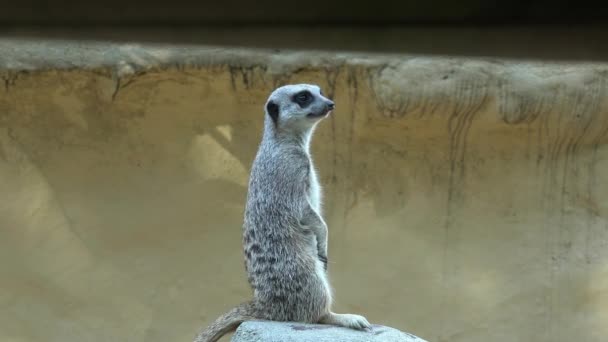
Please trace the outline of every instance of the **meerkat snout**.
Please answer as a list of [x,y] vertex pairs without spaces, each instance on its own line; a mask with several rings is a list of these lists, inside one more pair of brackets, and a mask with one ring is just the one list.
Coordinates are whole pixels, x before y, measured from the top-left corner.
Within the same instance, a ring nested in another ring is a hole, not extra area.
[[331,112],[335,107],[335,105],[333,101],[329,100],[323,103],[324,107],[322,107],[319,111],[315,112],[314,111],[308,114],[307,116],[311,118],[320,118],[320,119],[324,118],[330,114]]

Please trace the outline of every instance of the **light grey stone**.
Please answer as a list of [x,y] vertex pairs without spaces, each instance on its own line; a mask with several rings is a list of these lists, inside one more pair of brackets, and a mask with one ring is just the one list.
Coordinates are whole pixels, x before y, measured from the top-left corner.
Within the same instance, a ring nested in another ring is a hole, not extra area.
[[428,342],[420,338],[411,334],[390,327],[379,325],[373,325],[371,331],[358,331],[337,326],[314,324],[306,324],[291,322],[249,321],[240,325],[230,341],[235,342]]

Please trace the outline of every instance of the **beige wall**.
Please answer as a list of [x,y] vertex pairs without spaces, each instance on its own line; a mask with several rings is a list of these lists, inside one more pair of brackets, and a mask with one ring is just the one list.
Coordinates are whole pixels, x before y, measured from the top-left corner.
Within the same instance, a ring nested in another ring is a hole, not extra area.
[[[286,82],[319,83],[338,103],[335,113],[319,127],[312,147],[325,190],[330,238],[330,270],[337,297],[336,310],[361,313],[374,322],[408,331],[431,341],[603,341],[608,339],[608,199],[608,120],[607,85],[608,65],[516,64],[506,61],[411,57],[375,57],[214,49],[181,49],[160,47],[63,45],[42,55],[31,54],[42,45],[2,45],[15,47],[13,64],[2,62],[5,87],[0,94],[0,341],[187,341],[203,326],[236,303],[249,297],[240,248],[241,220],[249,168],[261,135],[263,101],[274,86]],[[45,57],[56,65],[37,66]]]

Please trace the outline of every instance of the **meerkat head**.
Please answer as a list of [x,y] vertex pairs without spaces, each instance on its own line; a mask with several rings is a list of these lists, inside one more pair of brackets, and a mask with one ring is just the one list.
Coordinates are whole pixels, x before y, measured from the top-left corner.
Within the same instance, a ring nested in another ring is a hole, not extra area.
[[328,115],[335,107],[334,102],[325,96],[319,86],[311,84],[294,84],[280,87],[274,90],[270,95],[265,105],[265,111],[267,115],[272,121],[275,127],[290,130],[297,130],[302,131],[310,129],[317,123]]

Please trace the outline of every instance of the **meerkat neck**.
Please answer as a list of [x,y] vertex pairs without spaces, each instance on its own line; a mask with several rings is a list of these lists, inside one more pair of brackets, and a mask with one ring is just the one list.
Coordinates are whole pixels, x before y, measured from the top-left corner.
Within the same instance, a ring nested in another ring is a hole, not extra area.
[[301,131],[287,130],[280,127],[276,127],[273,122],[268,123],[267,121],[266,125],[266,129],[264,131],[263,140],[284,145],[289,145],[301,148],[307,153],[309,153],[310,145],[311,138],[314,130],[314,126],[310,128]]

